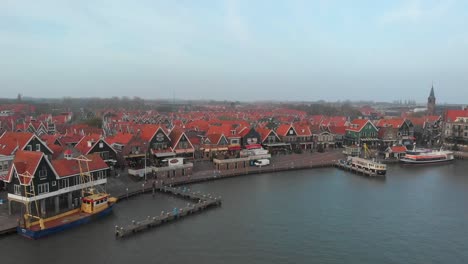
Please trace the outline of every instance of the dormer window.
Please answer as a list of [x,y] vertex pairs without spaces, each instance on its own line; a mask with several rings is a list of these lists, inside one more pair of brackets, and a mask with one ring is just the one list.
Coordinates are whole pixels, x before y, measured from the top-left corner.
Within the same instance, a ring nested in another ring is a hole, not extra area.
[[39,179],[41,180],[45,180],[47,177],[47,169],[45,165],[43,165],[39,171],[38,173],[39,175]]
[[237,130],[231,130],[231,134],[234,135],[235,135],[236,131]]

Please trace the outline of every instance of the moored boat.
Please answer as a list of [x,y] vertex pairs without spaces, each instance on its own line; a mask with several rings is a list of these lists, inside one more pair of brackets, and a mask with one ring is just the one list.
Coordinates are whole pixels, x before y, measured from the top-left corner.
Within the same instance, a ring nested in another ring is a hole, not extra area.
[[[28,238],[37,239],[87,223],[93,219],[102,217],[111,213],[113,207],[117,200],[117,198],[111,196],[103,190],[97,190],[100,186],[95,184],[95,179],[90,172],[88,163],[90,160],[84,156],[77,157],[80,174],[79,180],[82,185],[80,204],[78,208],[72,209],[64,212],[60,214],[45,218],[40,212],[38,205],[38,200],[35,194],[34,184],[29,186],[24,185],[24,192],[26,195],[26,211],[22,223],[20,222],[17,228],[17,233]],[[27,173],[20,176],[32,180],[32,175]],[[83,167],[81,163],[84,163]]]
[[386,165],[374,160],[357,157],[348,157],[346,163],[353,168],[357,169],[362,170],[365,172],[369,172],[369,173],[381,176],[385,176],[386,175],[387,167]]
[[24,226],[17,226],[17,233],[28,238],[37,239],[54,234],[89,222],[93,219],[99,218],[110,214],[117,199],[105,193],[96,193],[82,198],[81,208],[71,210],[66,212],[49,218],[39,219],[35,222],[29,223]]
[[412,150],[414,151],[409,152],[404,156],[400,158],[401,163],[412,164],[425,164],[432,163],[447,162],[452,161],[454,160],[454,156],[453,152],[449,151],[434,151],[430,150],[420,151],[416,151]]

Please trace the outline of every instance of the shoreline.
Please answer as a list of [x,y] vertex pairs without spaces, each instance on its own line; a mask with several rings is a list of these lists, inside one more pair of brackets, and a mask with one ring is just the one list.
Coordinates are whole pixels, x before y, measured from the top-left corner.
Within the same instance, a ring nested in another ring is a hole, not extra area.
[[[162,182],[167,186],[177,186],[219,180],[242,176],[300,170],[333,167],[337,159],[342,157],[341,151],[329,151],[331,152],[319,153],[296,154],[281,156],[276,156],[272,158],[272,164],[264,167],[251,167],[244,169],[218,171],[211,169],[200,170],[195,172],[190,176],[185,176],[166,179],[148,179],[146,182],[133,180],[130,175],[125,175],[118,177],[109,177],[106,188],[107,192],[118,198],[118,202],[143,194],[151,192],[155,188],[159,188],[163,186]],[[16,223],[17,219],[11,220],[19,216],[13,215],[5,219],[7,221],[0,221],[0,238],[16,233]],[[155,182],[154,188],[152,183]]]

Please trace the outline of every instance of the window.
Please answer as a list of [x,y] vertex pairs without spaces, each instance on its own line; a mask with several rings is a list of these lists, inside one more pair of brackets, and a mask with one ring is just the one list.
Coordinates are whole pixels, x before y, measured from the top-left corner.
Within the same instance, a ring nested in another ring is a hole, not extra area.
[[66,188],[70,187],[69,186],[69,179],[67,178],[65,179],[63,179],[59,181],[59,189]]
[[159,150],[166,149],[167,147],[167,143],[153,143],[153,149]]
[[41,145],[40,144],[36,144],[36,151],[40,151],[41,149]]
[[101,171],[97,172],[97,180],[104,179],[105,177],[105,171]]
[[49,183],[42,183],[44,184],[39,184],[38,187],[38,194],[47,193],[49,192]]
[[75,185],[81,184],[81,178],[78,174],[78,176],[75,176]]
[[52,181],[52,186],[56,186],[56,181]]
[[19,195],[21,195],[21,186],[16,184],[14,186],[14,194]]
[[275,142],[275,136],[268,136],[268,143],[272,143]]
[[109,158],[109,153],[108,151],[104,151],[99,153],[101,158],[104,160],[108,160]]
[[32,146],[31,145],[27,145],[26,148],[27,151],[32,151]]
[[41,168],[41,170],[39,172],[39,179],[42,180],[46,179],[47,177],[47,169],[45,165],[44,164]]
[[289,132],[290,135],[293,135],[294,131],[291,129]]
[[179,145],[179,147],[183,149],[187,149],[188,147],[188,142],[180,142]]

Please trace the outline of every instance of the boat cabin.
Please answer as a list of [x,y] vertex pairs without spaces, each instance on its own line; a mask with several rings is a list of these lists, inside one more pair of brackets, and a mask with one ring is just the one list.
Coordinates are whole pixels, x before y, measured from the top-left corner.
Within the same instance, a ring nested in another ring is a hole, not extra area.
[[99,194],[95,194],[84,197],[82,200],[81,210],[86,213],[94,213],[103,209],[107,208],[109,195],[104,193],[97,193]]

